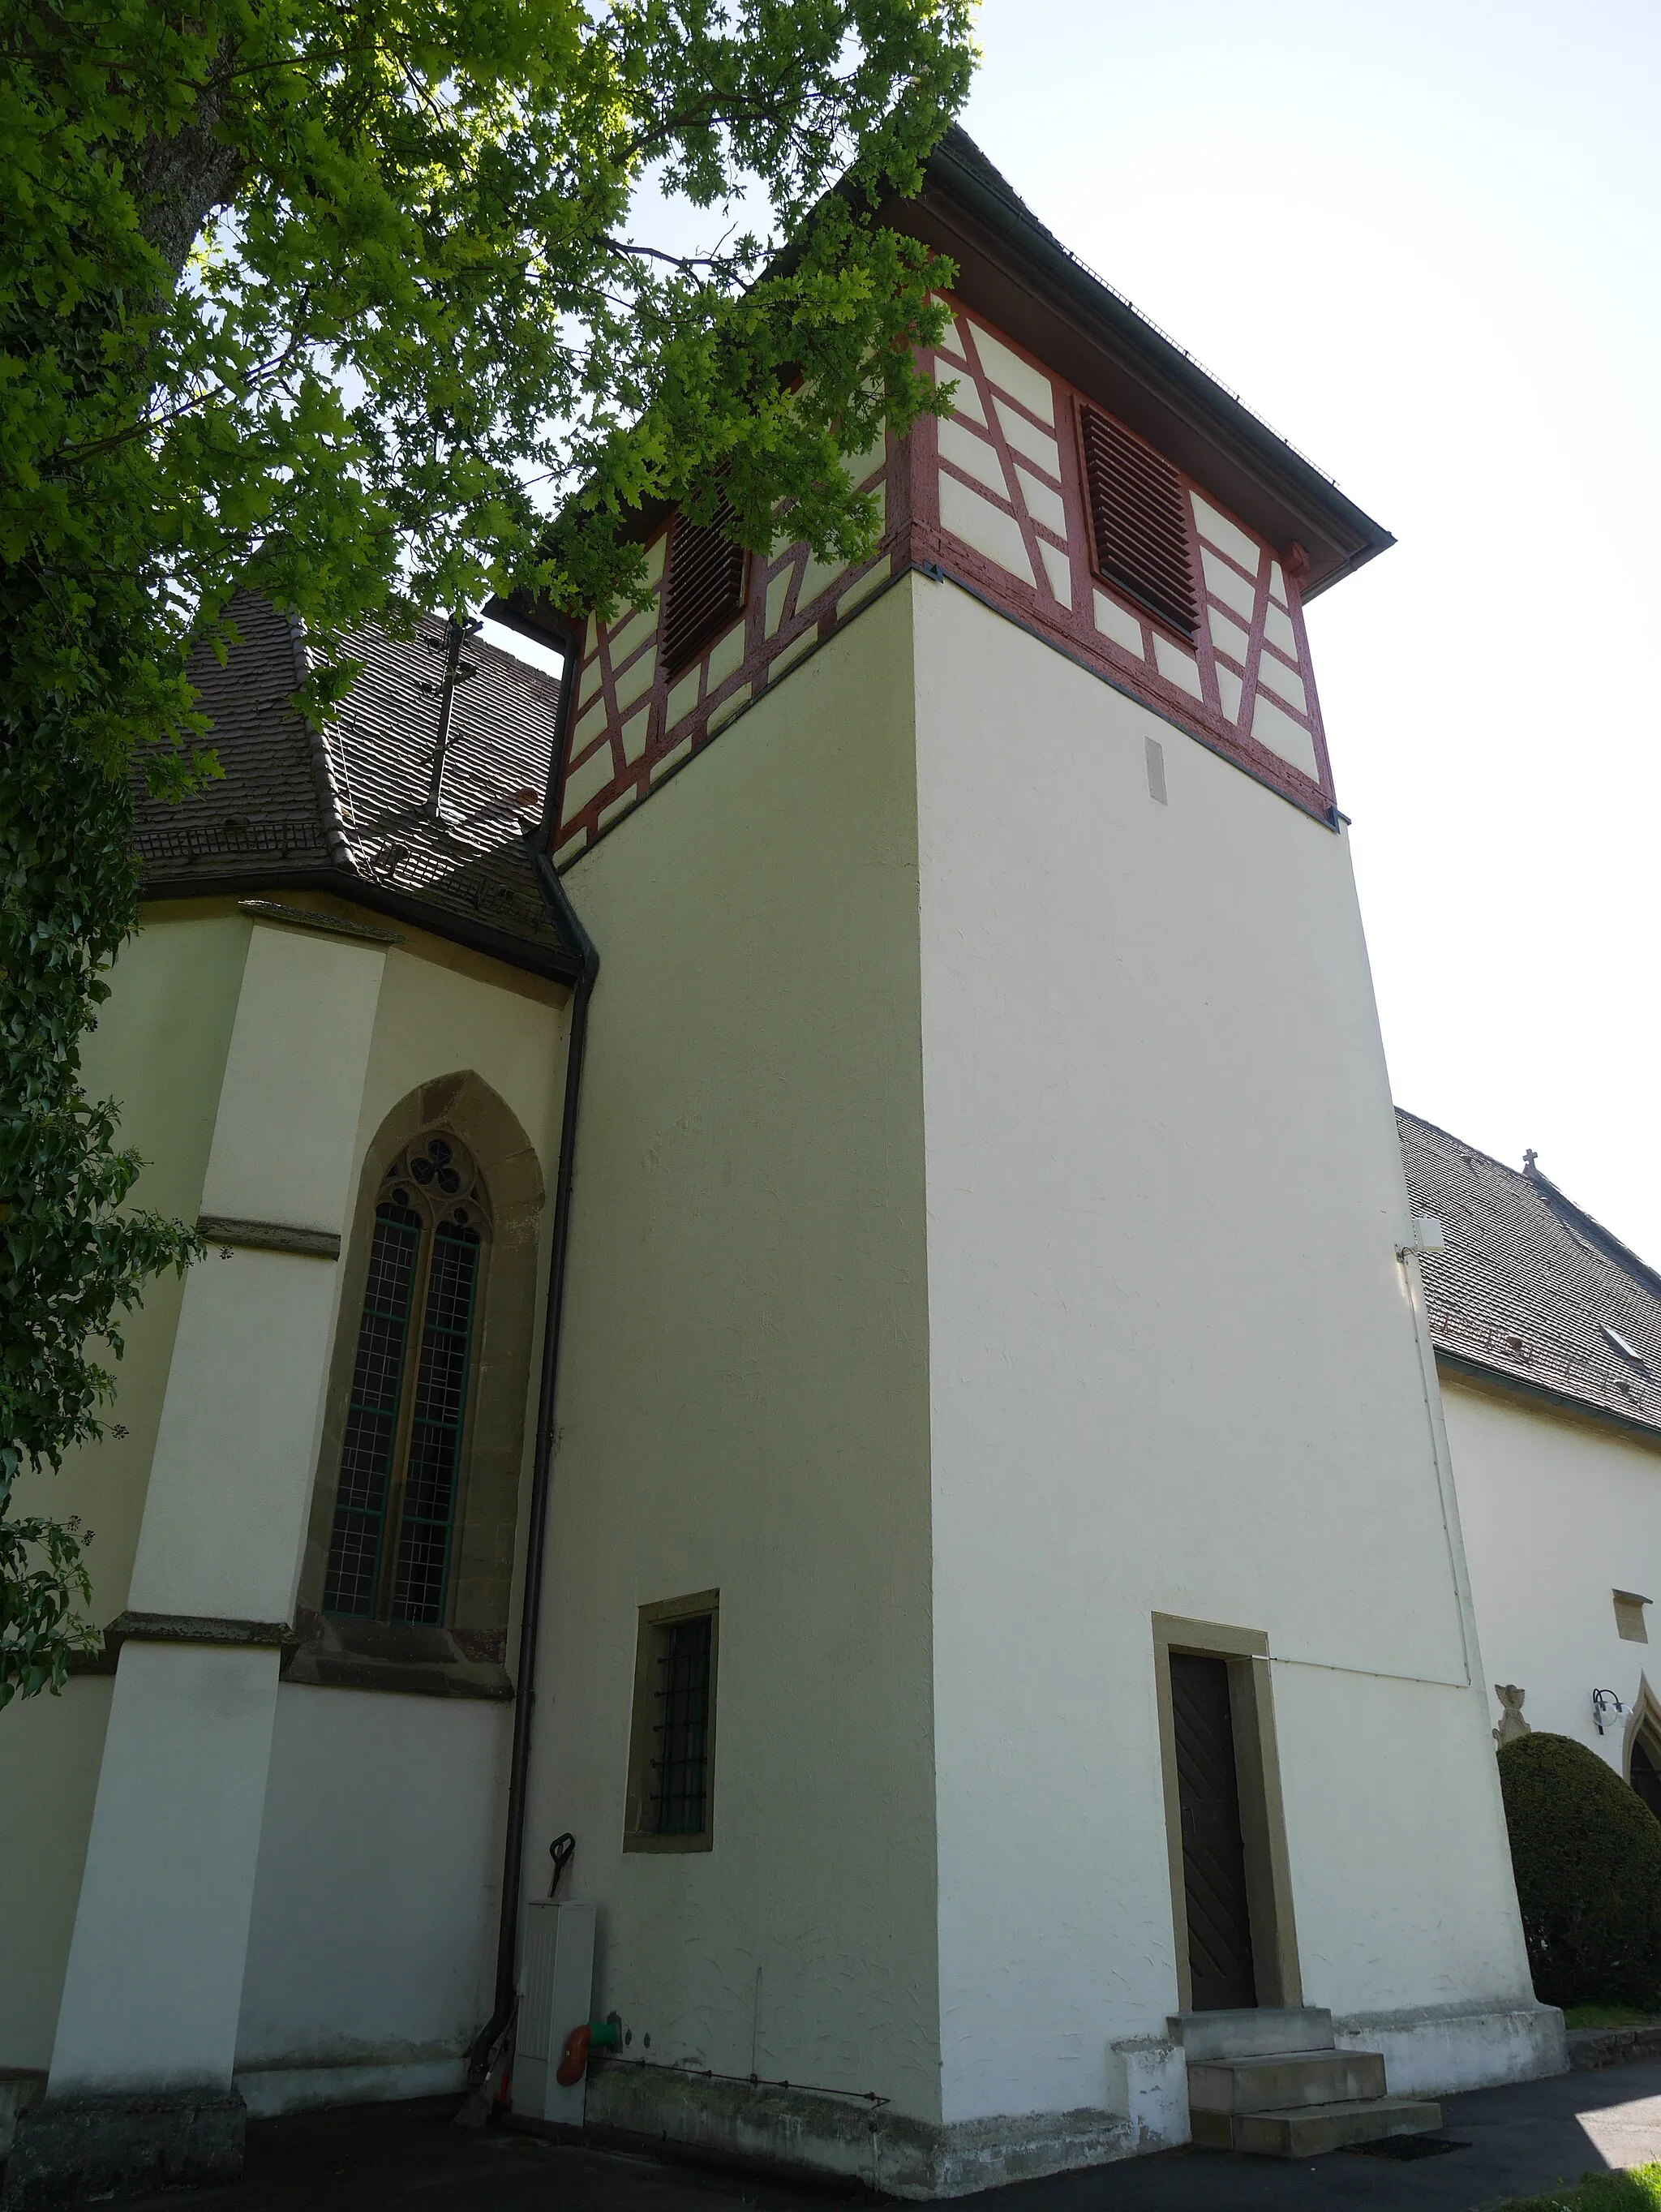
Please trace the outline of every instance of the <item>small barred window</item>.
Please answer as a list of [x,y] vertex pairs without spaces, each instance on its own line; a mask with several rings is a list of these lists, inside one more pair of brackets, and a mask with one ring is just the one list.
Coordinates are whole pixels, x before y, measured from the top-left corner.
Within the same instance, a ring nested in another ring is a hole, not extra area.
[[630,1802],[624,1846],[635,1850],[707,1850],[712,1843],[715,1669],[718,1595],[706,1591],[694,1597],[643,1607],[640,1618],[634,1705],[630,1749]]

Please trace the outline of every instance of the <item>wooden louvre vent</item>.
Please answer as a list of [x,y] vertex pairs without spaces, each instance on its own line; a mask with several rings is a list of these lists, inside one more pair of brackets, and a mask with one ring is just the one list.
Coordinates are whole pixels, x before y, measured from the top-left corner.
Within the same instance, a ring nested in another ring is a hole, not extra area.
[[674,674],[744,609],[747,554],[726,532],[735,520],[730,507],[724,499],[713,523],[703,526],[677,514],[671,527],[668,555],[663,654],[666,673]]
[[1176,468],[1107,416],[1085,408],[1081,410],[1082,444],[1089,496],[1097,567],[1100,574],[1191,641],[1197,635],[1197,612],[1181,481]]

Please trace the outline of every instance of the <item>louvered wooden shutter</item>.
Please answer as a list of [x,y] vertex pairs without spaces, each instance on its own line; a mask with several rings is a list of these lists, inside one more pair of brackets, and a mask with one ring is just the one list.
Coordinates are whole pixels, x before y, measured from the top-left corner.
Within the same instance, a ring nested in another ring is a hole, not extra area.
[[672,524],[669,549],[663,655],[666,672],[673,675],[720,630],[743,611],[748,556],[725,532],[734,521],[730,507],[724,500],[712,525],[700,525],[678,514]]
[[1099,573],[1191,640],[1197,629],[1197,612],[1181,481],[1174,467],[1107,416],[1087,408],[1081,411],[1081,433]]

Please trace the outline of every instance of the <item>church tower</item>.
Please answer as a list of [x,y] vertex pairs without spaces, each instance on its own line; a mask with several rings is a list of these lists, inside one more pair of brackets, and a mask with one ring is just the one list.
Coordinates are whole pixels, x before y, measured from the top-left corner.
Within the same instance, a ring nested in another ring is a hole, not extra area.
[[[202,674],[224,780],[139,816],[145,907],[85,1063],[147,1164],[138,1198],[198,1224],[209,1255],[133,1316],[111,1434],[29,1500],[88,1520],[102,1651],[64,1690],[0,1714],[0,1846],[30,1912],[0,1921],[0,2150],[19,2212],[235,2172],[247,2113],[459,2092],[514,2019],[513,2118],[592,2130],[859,2177],[889,2194],[930,2198],[1197,2139],[1296,2152],[1434,2123],[1436,2093],[1562,2069],[1562,2018],[1533,1999],[1517,1910],[1411,1217],[1304,611],[1389,537],[1067,252],[958,133],[892,214],[956,265],[935,374],[953,406],[850,464],[882,504],[881,543],[851,568],[785,544],[762,556],[671,515],[648,544],[652,603],[585,629],[558,681],[457,623],[352,641],[360,677],[326,729],[293,706],[308,647],[269,605],[242,605],[236,658]],[[599,2028],[585,2089],[549,2084],[570,2031]],[[549,1911],[550,1842],[575,1850]]]
[[901,2194],[937,2195],[1185,2139],[1195,2057],[1323,2043],[1382,2057],[1367,2081],[1404,2096],[1555,2069],[1561,2024],[1533,1999],[1521,1940],[1380,1037],[1304,617],[1306,602],[1391,543],[1385,533],[1066,252],[959,135],[900,219],[952,255],[959,272],[934,370],[955,408],[852,465],[884,502],[881,549],[844,572],[793,546],[745,561],[712,532],[672,520],[651,547],[654,604],[587,630],[576,683],[553,857],[601,953],[577,1163],[530,1826],[579,1837],[575,1883],[600,1906],[595,2006],[626,2039],[590,2082],[591,2121],[853,2171]]

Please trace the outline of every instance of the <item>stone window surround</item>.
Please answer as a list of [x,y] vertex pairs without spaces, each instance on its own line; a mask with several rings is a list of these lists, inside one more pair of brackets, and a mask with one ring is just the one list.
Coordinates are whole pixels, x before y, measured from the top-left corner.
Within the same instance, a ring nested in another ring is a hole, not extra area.
[[1169,1659],[1173,1650],[1221,1658],[1228,1662],[1253,1952],[1259,2006],[1298,2008],[1303,2002],[1275,1722],[1268,1636],[1263,1632],[1156,1613],[1152,1616],[1155,1689],[1176,1950],[1179,2012],[1192,2009],[1186,1926],[1186,1900]]
[[[538,1226],[545,1197],[543,1175],[530,1139],[506,1103],[476,1073],[460,1071],[423,1083],[393,1107],[367,1149],[349,1238],[323,1428],[291,1641],[284,1646],[283,1675],[291,1683],[425,1695],[506,1700],[513,1692],[505,1664],[535,1322],[540,1288]],[[411,1142],[431,1133],[452,1134],[470,1152],[488,1195],[494,1231],[484,1278],[452,1540],[455,1549],[445,1623],[429,1626],[325,1615],[322,1601],[346,1412],[367,1274],[374,1209],[385,1174]]]
[[[638,1614],[623,1846],[627,1853],[668,1854],[710,1851],[713,1846],[720,1601],[718,1589],[708,1590],[640,1606]],[[705,1760],[704,1823],[696,1833],[658,1833],[648,1825],[652,1790],[654,1669],[658,1647],[655,1632],[680,1621],[708,1616],[711,1629]]]

